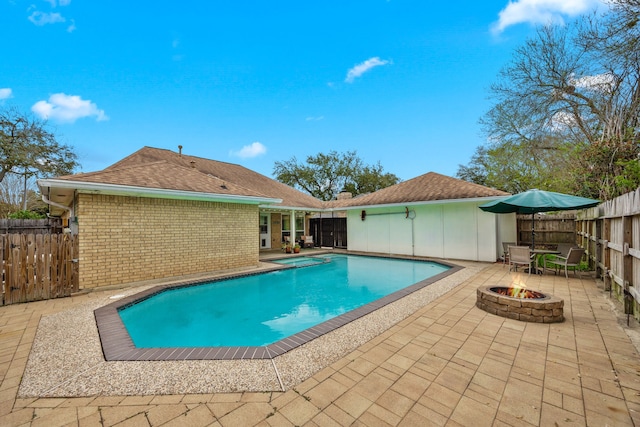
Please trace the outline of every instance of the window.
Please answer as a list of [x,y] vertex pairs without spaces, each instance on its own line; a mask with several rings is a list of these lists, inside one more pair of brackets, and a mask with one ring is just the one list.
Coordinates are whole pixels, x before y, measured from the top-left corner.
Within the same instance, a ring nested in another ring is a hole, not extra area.
[[300,239],[304,234],[304,217],[296,217],[296,227],[295,225],[296,231],[296,240],[300,240]]
[[[300,240],[304,233],[304,217],[295,217],[295,227],[296,231],[295,236],[295,240]],[[290,215],[282,215],[282,228],[283,236],[289,236],[291,231],[291,222]]]
[[259,230],[260,234],[267,234],[268,232],[268,228],[269,216],[267,215],[260,215],[260,219]]

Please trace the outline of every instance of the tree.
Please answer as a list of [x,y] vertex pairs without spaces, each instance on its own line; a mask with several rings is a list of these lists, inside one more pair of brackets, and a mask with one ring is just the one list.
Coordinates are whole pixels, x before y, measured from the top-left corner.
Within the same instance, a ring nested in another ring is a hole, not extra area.
[[[604,16],[592,15],[580,22],[565,26],[551,25],[539,28],[534,36],[514,52],[513,60],[502,69],[490,92],[496,103],[480,121],[488,140],[487,146],[473,157],[470,167],[459,166],[458,176],[464,179],[481,179],[487,184],[512,192],[518,187],[509,172],[515,167],[521,174],[520,183],[544,189],[573,192],[584,196],[605,199],[621,194],[631,186],[640,184],[634,169],[640,151],[638,133],[640,126],[640,61],[638,16],[640,11],[640,0],[614,0],[612,10]],[[608,156],[594,156],[594,147],[609,147]],[[621,173],[625,176],[624,185],[614,177]],[[594,180],[593,171],[598,171],[598,179]]]
[[331,150],[328,154],[319,153],[314,156],[308,156],[305,164],[299,163],[295,156],[285,161],[275,163],[273,173],[276,180],[301,190],[321,200],[327,201],[335,198],[340,191],[348,191],[355,195],[370,193],[400,182],[398,177],[390,173],[384,173],[382,167],[379,162],[374,166],[367,165],[357,156],[356,151],[349,151],[345,153],[339,153]]
[[458,165],[457,177],[467,181],[509,192],[513,194],[535,188],[561,192],[566,190],[566,182],[569,176],[569,170],[566,163],[570,155],[564,152],[569,147],[558,147],[552,150],[536,148],[534,144],[502,143],[489,146],[478,146],[468,165]]
[[43,207],[44,203],[40,199],[36,191],[35,179],[32,177],[27,179],[26,199],[25,196],[25,177],[14,173],[8,173],[0,184],[0,218],[5,218],[14,213],[21,211],[46,211]]
[[71,147],[58,142],[53,132],[47,129],[46,122],[31,117],[21,113],[15,108],[0,109],[0,182],[10,173],[22,174],[27,178],[32,175],[37,177],[62,175],[71,173],[78,165],[76,156]]

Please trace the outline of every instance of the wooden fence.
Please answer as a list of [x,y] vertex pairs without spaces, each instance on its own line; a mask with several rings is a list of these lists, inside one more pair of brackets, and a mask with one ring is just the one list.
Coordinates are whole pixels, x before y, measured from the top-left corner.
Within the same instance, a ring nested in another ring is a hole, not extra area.
[[12,219],[2,218],[0,221],[0,234],[51,234],[62,233],[62,220],[59,218],[35,219]]
[[629,193],[590,209],[579,212],[577,218],[578,239],[582,247],[586,248],[590,263],[596,270],[596,275],[604,281],[605,288],[615,295],[624,305],[626,314],[633,314],[636,319],[640,321],[640,187],[636,191]]
[[2,296],[1,305],[41,300],[68,296],[79,289],[78,272],[78,250],[77,237],[67,234],[6,234],[0,236],[0,253],[3,265]]
[[532,226],[535,230],[535,239],[536,247],[554,247],[560,243],[565,243],[576,244],[576,223],[575,225],[576,214],[575,210],[570,212],[555,214],[535,214],[535,219],[532,221],[532,215],[517,215],[517,224],[518,244],[530,246],[532,242]]

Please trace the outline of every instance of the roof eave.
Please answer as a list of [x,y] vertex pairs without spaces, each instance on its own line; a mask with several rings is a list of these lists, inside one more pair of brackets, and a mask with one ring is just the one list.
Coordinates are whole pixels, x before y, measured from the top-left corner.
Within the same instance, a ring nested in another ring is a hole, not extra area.
[[281,203],[282,199],[241,195],[195,192],[196,191],[175,190],[145,187],[111,184],[82,182],[78,181],[49,179],[38,180],[38,185],[41,189],[46,188],[72,189],[85,194],[99,194],[123,196],[159,198],[185,200],[215,201],[245,204],[268,204]]
[[325,209],[327,211],[334,211],[357,210],[377,208],[403,207],[408,206],[413,206],[435,204],[444,204],[466,202],[474,203],[477,202],[488,202],[496,199],[500,199],[507,196],[489,196],[487,197],[461,198],[455,199],[444,199],[425,201],[420,201],[404,202],[381,204],[373,204],[365,205],[333,207]]
[[299,206],[294,206],[272,205],[260,205],[260,209],[261,208],[272,210],[293,211],[317,212],[324,211],[324,208],[319,208]]

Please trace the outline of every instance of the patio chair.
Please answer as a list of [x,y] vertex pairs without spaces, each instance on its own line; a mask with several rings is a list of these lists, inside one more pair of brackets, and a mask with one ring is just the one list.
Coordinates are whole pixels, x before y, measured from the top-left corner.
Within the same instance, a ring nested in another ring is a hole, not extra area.
[[557,245],[557,249],[560,253],[559,255],[566,258],[571,248],[577,248],[577,245],[569,243],[560,243]]
[[546,271],[547,263],[551,266],[555,267],[556,275],[560,268],[564,267],[565,276],[568,280],[568,268],[573,266],[574,276],[576,276],[576,267],[579,267],[582,258],[586,250],[582,248],[570,248],[568,253],[566,257],[557,254],[554,258],[548,259],[545,258],[543,268],[543,272]]
[[529,274],[531,274],[532,266],[532,255],[529,246],[509,246],[509,270],[511,270],[513,264],[517,272],[517,265],[524,265],[528,266]]
[[306,248],[312,248],[314,247],[313,236],[303,236],[302,240],[303,240],[305,249]]
[[502,261],[503,259],[503,266],[506,264],[509,257],[509,247],[511,246],[515,246],[518,244],[515,242],[502,242],[503,250]]

